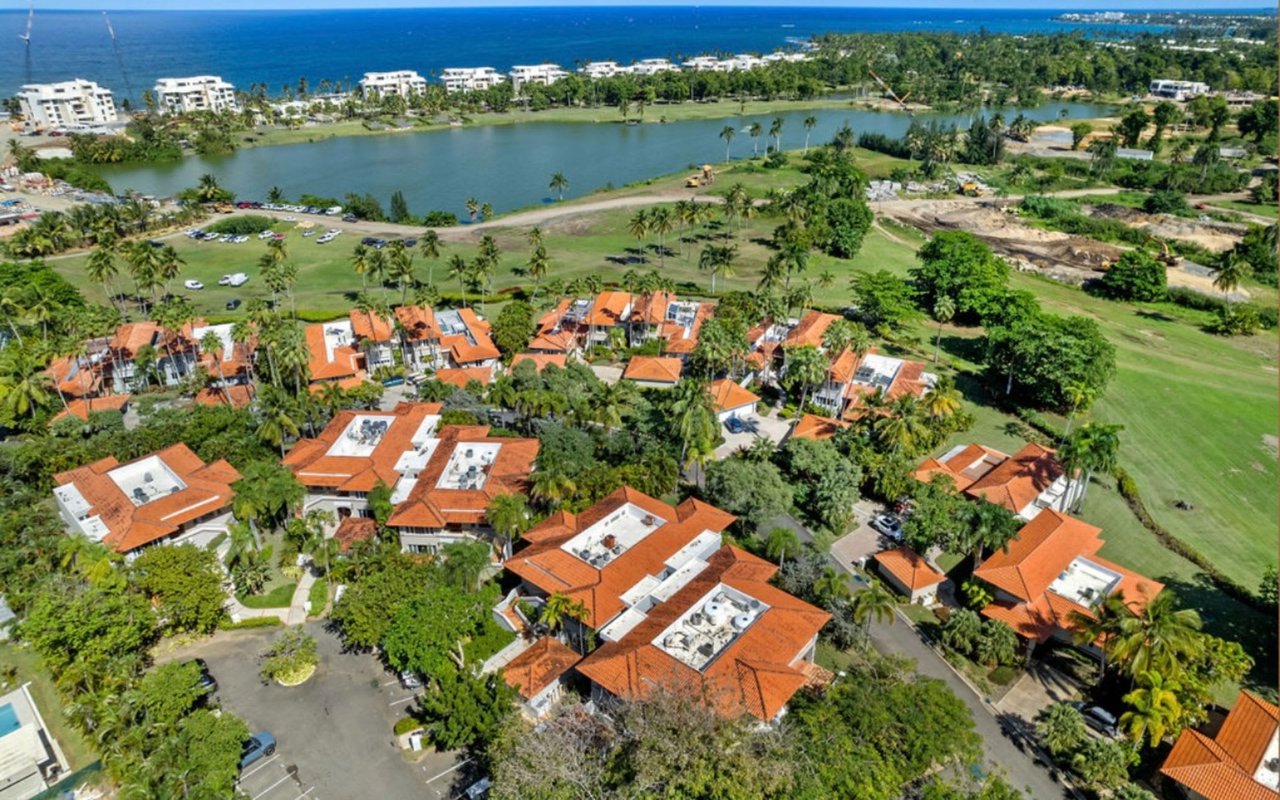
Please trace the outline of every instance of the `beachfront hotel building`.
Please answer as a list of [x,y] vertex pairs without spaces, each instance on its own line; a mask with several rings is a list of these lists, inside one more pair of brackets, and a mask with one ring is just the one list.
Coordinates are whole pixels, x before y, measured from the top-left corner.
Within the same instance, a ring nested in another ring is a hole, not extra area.
[[117,121],[117,111],[111,91],[91,81],[79,78],[56,83],[24,85],[18,95],[21,111],[25,119],[37,128],[60,128],[103,125]]
[[238,112],[239,108],[234,86],[218,76],[204,75],[199,76],[159,79],[155,85],[154,92],[160,112],[177,114],[204,111],[218,113],[224,111]]
[[620,65],[615,61],[599,61],[586,63],[579,69],[579,73],[588,78],[593,79],[599,79],[612,77],[621,74],[626,74],[630,72],[629,68]]
[[514,66],[509,74],[513,87],[513,91],[518,94],[523,86],[527,84],[535,84],[548,86],[569,75],[558,64],[545,63],[537,65]]
[[449,93],[464,91],[478,91],[490,89],[505,81],[507,77],[490,67],[477,67],[475,68],[446,68],[441,74],[441,79]]
[[668,60],[664,58],[654,58],[650,59],[645,59],[635,63],[629,69],[630,74],[643,75],[652,75],[670,71],[678,71],[679,67]]
[[418,72],[411,70],[402,70],[391,72],[373,72],[365,73],[359,84],[362,95],[367,99],[375,95],[379,97],[398,96],[404,97],[425,92],[428,83]]

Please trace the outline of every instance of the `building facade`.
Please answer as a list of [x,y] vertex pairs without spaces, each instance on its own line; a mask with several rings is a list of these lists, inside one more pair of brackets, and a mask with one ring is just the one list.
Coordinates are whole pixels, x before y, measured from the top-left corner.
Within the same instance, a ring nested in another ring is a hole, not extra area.
[[32,84],[24,85],[18,95],[21,111],[26,120],[36,127],[44,129],[55,129],[106,125],[117,121],[117,111],[111,91],[91,81],[77,78],[73,80],[47,84]]
[[398,96],[404,97],[425,92],[428,82],[415,71],[409,70],[390,72],[373,72],[365,73],[359,84],[363,98]]
[[445,86],[447,92],[452,93],[464,91],[478,91],[490,89],[505,81],[506,77],[491,67],[478,67],[476,68],[447,68],[441,74],[441,79]]
[[162,113],[178,114],[205,111],[217,113],[225,111],[238,112],[240,107],[235,95],[235,87],[218,76],[205,75],[179,78],[160,78],[154,88],[158,110]]

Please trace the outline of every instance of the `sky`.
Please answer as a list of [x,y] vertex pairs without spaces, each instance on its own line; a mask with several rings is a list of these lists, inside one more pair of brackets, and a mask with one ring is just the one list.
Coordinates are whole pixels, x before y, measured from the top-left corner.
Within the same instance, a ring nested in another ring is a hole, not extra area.
[[[696,4],[683,0],[363,0],[194,0],[36,0],[37,9],[138,10],[204,10],[327,9],[528,6],[625,6],[660,5],[736,6],[761,5],[777,7],[780,0],[700,0]],[[981,8],[1010,9],[1043,9],[1046,5],[1025,0],[849,0],[804,0],[794,5],[833,7],[898,7],[974,9]],[[1073,0],[1058,0],[1049,5],[1069,10],[1207,10],[1223,7],[1220,0]],[[1230,6],[1237,8],[1266,8],[1265,4],[1252,0],[1230,0]],[[0,9],[20,10],[26,7],[25,0],[0,0]]]

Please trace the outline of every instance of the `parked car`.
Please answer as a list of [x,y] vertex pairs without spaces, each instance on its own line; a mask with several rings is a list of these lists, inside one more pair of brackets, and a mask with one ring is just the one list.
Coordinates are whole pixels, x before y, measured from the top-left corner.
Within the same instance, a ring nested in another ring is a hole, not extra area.
[[225,308],[229,311],[233,311],[239,308],[241,304],[241,300],[237,298],[233,298],[226,303]]
[[242,746],[242,757],[240,761],[240,768],[243,769],[265,757],[269,757],[275,753],[276,747],[276,741],[273,735],[268,732],[261,731],[252,735]]
[[202,290],[204,287],[203,283],[197,280],[189,279],[183,282],[186,289],[193,290]]
[[874,529],[895,542],[901,542],[903,538],[901,522],[894,516],[887,514],[878,514],[872,518],[869,524]]
[[410,670],[404,670],[399,675],[400,682],[404,688],[411,690],[422,688],[423,684],[421,679],[417,674]]
[[1074,701],[1071,705],[1081,713],[1087,726],[1104,735],[1111,738],[1117,738],[1119,734],[1117,718],[1110,712],[1099,706],[1087,704],[1081,701]]
[[353,214],[348,213],[342,216],[342,220],[345,222],[356,222],[358,218]]
[[724,423],[726,429],[731,433],[738,434],[746,431],[746,426],[738,417],[729,417]]
[[198,658],[183,663],[190,664],[194,664],[198,667],[200,674],[198,681],[200,687],[206,695],[216,692],[218,688],[218,684],[216,680],[210,673],[207,662],[203,659]]

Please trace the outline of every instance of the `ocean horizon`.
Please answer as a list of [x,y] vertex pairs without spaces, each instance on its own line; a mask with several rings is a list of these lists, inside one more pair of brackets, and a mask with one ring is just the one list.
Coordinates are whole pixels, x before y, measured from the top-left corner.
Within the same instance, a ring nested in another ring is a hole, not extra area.
[[305,77],[313,91],[321,81],[356,83],[364,72],[413,69],[429,76],[451,66],[491,66],[504,71],[516,64],[554,62],[570,69],[587,60],[631,61],[652,57],[682,58],[704,53],[766,52],[791,47],[816,35],[831,32],[940,31],[1011,33],[1074,32],[1092,36],[1116,36],[1160,28],[1132,25],[1095,25],[1056,21],[1054,17],[1071,9],[949,9],[612,6],[608,7],[516,7],[259,11],[112,11],[109,16],[114,42],[102,11],[36,10],[29,48],[16,36],[26,30],[26,9],[0,10],[0,95],[11,96],[24,84],[83,78],[95,81],[134,102],[161,77],[216,73],[244,90],[252,83],[265,83],[273,94]]

